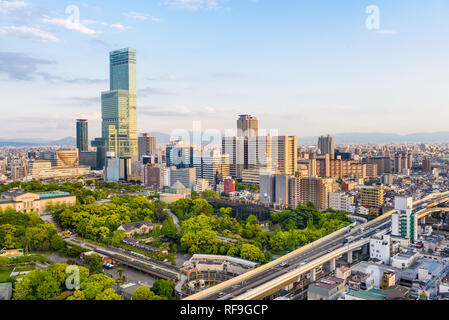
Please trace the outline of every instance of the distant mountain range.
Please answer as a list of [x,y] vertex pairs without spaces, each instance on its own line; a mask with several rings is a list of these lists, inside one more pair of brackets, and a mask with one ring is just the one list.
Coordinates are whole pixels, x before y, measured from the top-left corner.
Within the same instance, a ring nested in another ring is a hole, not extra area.
[[[373,143],[377,144],[388,143],[449,143],[449,131],[447,132],[423,133],[415,133],[404,135],[389,133],[341,133],[333,135],[337,144],[362,144]],[[46,145],[51,146],[72,146],[76,145],[76,141],[75,137],[66,137],[59,140],[31,139],[0,139],[0,146],[42,146]],[[165,133],[157,132],[152,132],[151,135],[155,136],[159,145],[167,144],[170,139],[170,135]],[[319,136],[314,136],[312,137],[299,137],[299,144],[316,144]]]
[[76,145],[76,138],[72,137],[65,137],[65,138],[57,140],[32,139],[0,139],[0,146],[72,146]]
[[[449,143],[449,131],[447,132],[423,133],[415,133],[404,135],[389,133],[339,133],[333,135],[337,144],[362,144],[373,143],[377,144],[388,143]],[[158,132],[150,133],[157,138],[157,144],[164,144],[168,143],[170,139],[170,135]],[[318,140],[318,136],[314,136],[312,137],[298,137],[299,143],[302,144],[316,144]]]
[[[333,135],[336,144],[363,144],[372,143],[376,144],[391,143],[449,143],[449,132],[421,133],[415,133],[404,135],[389,133],[377,133],[341,133]],[[302,144],[316,144],[318,140],[318,136],[313,137],[305,137],[303,138],[299,137],[299,142]]]

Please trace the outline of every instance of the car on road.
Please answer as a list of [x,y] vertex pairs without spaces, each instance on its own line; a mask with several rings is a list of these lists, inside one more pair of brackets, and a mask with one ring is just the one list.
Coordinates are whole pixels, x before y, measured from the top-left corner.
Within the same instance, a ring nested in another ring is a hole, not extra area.
[[218,297],[221,298],[225,296],[226,294],[224,292],[220,292],[219,294],[218,292]]
[[285,268],[290,266],[288,263],[284,262],[280,264],[280,268],[281,267]]

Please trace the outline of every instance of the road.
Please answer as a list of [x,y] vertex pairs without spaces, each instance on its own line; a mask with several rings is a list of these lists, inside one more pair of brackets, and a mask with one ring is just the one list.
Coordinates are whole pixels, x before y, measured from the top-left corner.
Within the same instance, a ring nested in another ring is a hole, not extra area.
[[113,248],[105,248],[101,246],[93,244],[89,242],[83,241],[73,236],[64,240],[70,244],[79,246],[84,248],[107,256],[120,258],[130,262],[134,262],[142,264],[149,268],[156,270],[162,270],[162,271],[175,276],[178,277],[179,268],[163,263],[158,263],[152,260],[138,257],[132,255],[128,253],[123,249]]
[[[321,257],[328,253],[344,246],[346,237],[337,237],[325,243],[321,246],[317,247],[298,255],[292,259],[286,261],[287,267],[278,266],[271,268],[247,281],[239,286],[232,287],[218,294],[213,295],[207,298],[207,300],[227,300],[232,299],[263,284],[292,271],[298,267],[306,264],[311,261]],[[354,242],[363,238],[371,237],[377,233],[390,227],[390,220],[377,223],[363,231],[360,228],[358,231],[347,233],[347,237],[351,236],[355,237],[350,242]],[[227,295],[220,298],[223,293]]]
[[[109,247],[107,248],[84,241],[80,239],[75,236],[70,237],[65,239],[66,242],[75,245],[82,247],[88,250],[94,251],[98,253],[112,257],[116,257],[130,262],[131,263],[138,263],[143,265],[147,268],[153,269],[154,271],[158,272],[159,270],[166,274],[177,278],[179,273],[179,268],[171,265],[156,261],[152,259],[148,258],[148,259],[137,257],[128,253],[124,249],[118,248],[113,248]],[[52,215],[45,215],[40,217],[48,223],[52,224],[57,228],[58,232],[62,231],[60,227],[53,218]],[[176,219],[175,223],[179,224],[178,220]]]
[[[348,244],[370,237],[380,232],[387,231],[391,228],[391,217],[393,210],[384,215],[364,225],[351,230],[344,234],[338,232],[324,239],[318,240],[316,245],[309,248],[300,249],[289,255],[287,260],[285,257],[280,259],[282,262],[287,264],[283,269],[280,265],[281,263],[275,261],[265,266],[221,284],[217,286],[195,295],[186,298],[186,300],[193,300],[197,299],[206,300],[227,300],[235,298],[270,281],[288,273],[306,264]],[[426,205],[445,198],[441,195],[435,195],[435,199],[431,199],[416,201],[414,210],[419,211],[425,209]],[[354,237],[348,243],[346,239],[350,236]]]
[[181,228],[178,217],[169,209],[165,209],[172,218],[177,227],[178,233],[179,234],[180,234]]

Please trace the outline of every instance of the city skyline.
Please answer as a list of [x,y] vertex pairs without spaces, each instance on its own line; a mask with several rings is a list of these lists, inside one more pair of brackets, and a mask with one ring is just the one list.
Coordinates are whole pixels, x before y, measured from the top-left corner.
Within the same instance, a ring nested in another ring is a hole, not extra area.
[[[430,1],[424,5],[416,1],[399,1],[379,4],[381,21],[379,30],[368,30],[365,25],[367,4],[337,4],[322,0],[313,4],[286,3],[279,7],[273,0],[246,1],[191,1],[188,7],[179,1],[134,2],[125,9],[117,4],[105,7],[98,1],[78,5],[81,22],[78,26],[65,23],[71,14],[69,3],[50,1],[40,2],[4,1],[0,2],[0,14],[5,18],[0,28],[0,41],[8,44],[8,50],[0,53],[0,80],[6,92],[3,102],[8,106],[0,123],[0,138],[61,138],[74,135],[76,117],[89,119],[89,140],[101,135],[100,91],[107,90],[107,52],[126,47],[136,47],[140,64],[137,72],[139,132],[161,132],[170,134],[176,128],[191,130],[193,120],[203,120],[203,128],[225,129],[232,128],[237,114],[252,114],[260,120],[260,128],[282,128],[282,134],[304,137],[343,132],[391,132],[400,134],[445,131],[445,125],[439,119],[449,115],[447,86],[449,77],[448,64],[449,45],[444,40],[448,29],[447,16],[449,5],[441,1]],[[272,12],[273,23],[266,23],[265,15]],[[27,95],[18,94],[25,88],[29,91]],[[429,18],[436,23],[428,25]],[[90,59],[81,59],[87,53]],[[45,90],[49,85],[55,90]]]
[[0,86],[3,90],[0,123],[0,301],[115,301],[106,311],[123,301],[136,301],[176,303],[176,307],[162,308],[166,318],[223,318],[247,315],[250,319],[272,315],[278,317],[289,310],[276,301],[291,301],[290,305],[308,305],[307,301],[449,301],[449,130],[444,119],[449,118],[449,0],[342,1],[320,0],[133,0],[129,1],[81,0],[0,0]]

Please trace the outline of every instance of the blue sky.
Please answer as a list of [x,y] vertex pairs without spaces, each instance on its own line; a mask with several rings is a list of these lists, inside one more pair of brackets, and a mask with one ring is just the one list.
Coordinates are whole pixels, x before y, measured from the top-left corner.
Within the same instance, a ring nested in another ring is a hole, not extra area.
[[[449,108],[449,3],[445,0],[340,0],[132,0],[126,1],[0,0],[0,79],[1,97],[0,138],[60,138],[74,135],[76,118],[83,117],[90,119],[90,134],[92,138],[100,135],[100,92],[108,89],[108,51],[127,47],[136,48],[138,61],[138,108],[140,132],[158,131],[168,133],[177,128],[192,129],[192,121],[201,120],[203,128],[234,129],[237,114],[247,113],[258,116],[262,129],[279,129],[280,133],[302,136],[344,132],[386,132],[401,133],[447,131]],[[379,30],[366,28],[367,7],[373,5],[379,8]],[[68,6],[79,8],[80,23],[71,23],[71,12],[65,13]]]

